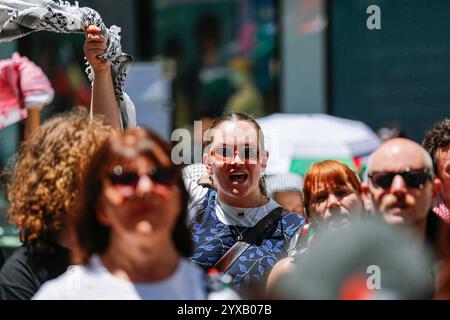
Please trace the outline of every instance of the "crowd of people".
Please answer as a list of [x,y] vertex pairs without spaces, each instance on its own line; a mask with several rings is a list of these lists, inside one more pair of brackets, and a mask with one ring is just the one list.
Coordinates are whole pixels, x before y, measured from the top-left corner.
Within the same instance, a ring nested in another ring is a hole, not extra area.
[[[108,47],[98,27],[88,26],[84,54],[93,69],[92,114],[78,110],[46,122],[22,144],[8,187],[9,219],[19,230],[23,245],[5,262],[0,271],[0,299],[169,299],[326,298],[449,298],[450,274],[449,212],[450,204],[450,120],[444,120],[427,133],[422,146],[405,138],[392,138],[383,143],[368,159],[367,176],[361,177],[345,164],[335,160],[328,160],[313,164],[303,178],[292,174],[264,178],[270,152],[266,147],[261,128],[251,116],[240,113],[229,113],[213,120],[204,137],[203,164],[196,164],[199,174],[172,162],[170,144],[146,128],[123,128],[112,81],[110,64],[99,57]],[[381,286],[361,289],[361,265],[364,270],[372,266],[381,267]],[[341,266],[343,276],[332,278],[333,268],[318,268],[334,264]],[[370,290],[384,290],[376,295],[369,295]]]

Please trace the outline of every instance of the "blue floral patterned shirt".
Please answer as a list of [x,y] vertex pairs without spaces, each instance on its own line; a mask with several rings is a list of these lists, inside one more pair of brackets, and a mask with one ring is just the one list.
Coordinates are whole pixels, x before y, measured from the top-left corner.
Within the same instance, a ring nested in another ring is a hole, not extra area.
[[[287,212],[253,244],[245,251],[225,273],[232,277],[231,286],[234,290],[238,291],[252,284],[264,284],[269,273],[277,261],[287,256],[287,250],[293,236],[304,223],[304,219],[296,213]],[[218,218],[217,212],[217,194],[215,190],[210,189],[201,204],[197,214],[192,217],[189,224],[193,232],[194,252],[190,260],[196,263],[206,269],[213,267],[216,262],[232,247],[237,240],[239,234],[243,233],[250,227],[244,226],[229,225],[224,223]]]

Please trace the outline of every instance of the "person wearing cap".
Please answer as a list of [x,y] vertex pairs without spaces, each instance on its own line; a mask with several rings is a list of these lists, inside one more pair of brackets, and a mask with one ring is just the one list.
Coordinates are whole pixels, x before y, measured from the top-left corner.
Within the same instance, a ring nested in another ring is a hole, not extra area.
[[296,212],[302,216],[304,216],[303,198],[302,194],[303,186],[303,178],[299,175],[295,173],[287,173],[285,174],[275,175],[266,178],[266,186],[268,195],[272,198],[284,208],[289,211]]

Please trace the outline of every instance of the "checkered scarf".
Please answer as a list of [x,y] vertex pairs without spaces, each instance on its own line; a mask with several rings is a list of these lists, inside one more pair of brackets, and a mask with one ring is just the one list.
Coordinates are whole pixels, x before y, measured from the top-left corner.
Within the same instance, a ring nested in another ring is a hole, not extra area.
[[447,207],[442,198],[441,198],[437,204],[432,210],[435,214],[441,218],[445,223],[450,224],[450,209]]
[[197,183],[198,181],[208,173],[206,168],[204,164],[202,163],[195,163],[184,167],[182,172],[183,174],[183,180],[193,181]]
[[[116,26],[107,29],[97,11],[87,7],[79,7],[77,1],[73,6],[67,1],[33,0],[0,0],[0,42],[10,41],[27,35],[37,31],[46,31],[62,33],[83,33],[86,26],[91,25],[95,25],[101,28],[101,32],[107,41],[108,49],[99,57],[111,63],[112,67],[114,88],[116,97],[119,103],[120,113],[123,127],[136,126],[136,118],[134,106],[130,99],[123,90],[126,76],[132,61],[132,57],[122,52],[120,41],[120,28]],[[93,79],[93,74],[91,66],[88,66],[86,70],[91,83]]]

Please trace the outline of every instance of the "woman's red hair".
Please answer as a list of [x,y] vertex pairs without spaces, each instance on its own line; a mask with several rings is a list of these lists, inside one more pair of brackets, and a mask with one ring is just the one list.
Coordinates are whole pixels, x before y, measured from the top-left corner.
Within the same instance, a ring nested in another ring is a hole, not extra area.
[[308,170],[304,179],[304,187],[303,191],[304,195],[304,206],[307,208],[312,199],[320,190],[321,186],[349,186],[351,187],[360,194],[361,192],[361,182],[356,173],[343,163],[335,160],[326,160],[313,164]]

